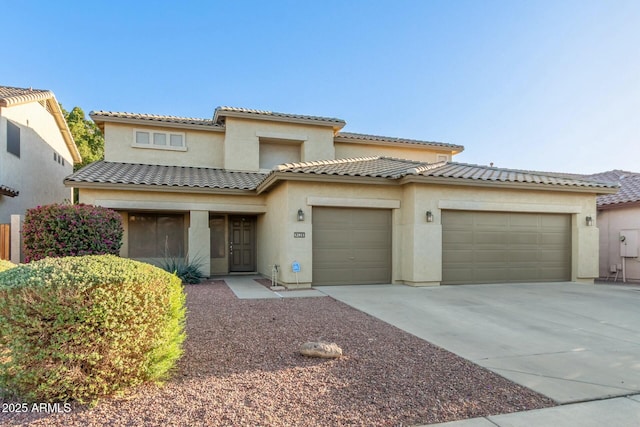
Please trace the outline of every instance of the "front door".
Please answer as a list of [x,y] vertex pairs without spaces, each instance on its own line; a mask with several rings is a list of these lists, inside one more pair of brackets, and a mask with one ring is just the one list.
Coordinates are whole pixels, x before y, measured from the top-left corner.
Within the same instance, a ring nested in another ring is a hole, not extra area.
[[229,237],[229,272],[251,272],[256,271],[256,255],[255,244],[256,218],[253,216],[229,216],[229,223],[230,228]]

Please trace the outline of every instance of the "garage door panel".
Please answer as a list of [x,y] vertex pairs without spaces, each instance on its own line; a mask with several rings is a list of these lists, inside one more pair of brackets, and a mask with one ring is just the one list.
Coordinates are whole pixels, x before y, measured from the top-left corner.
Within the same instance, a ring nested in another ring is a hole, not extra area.
[[503,245],[507,243],[507,236],[501,233],[496,233],[498,232],[487,230],[489,231],[479,231],[474,234],[474,238],[473,242],[479,244],[488,244]]
[[338,208],[314,207],[312,213],[313,247],[313,284],[318,285],[391,283],[391,211],[382,209]]
[[442,211],[443,239],[443,284],[472,283],[490,283],[536,281],[563,281],[571,279],[571,224],[570,215],[560,214],[547,214],[457,211]]

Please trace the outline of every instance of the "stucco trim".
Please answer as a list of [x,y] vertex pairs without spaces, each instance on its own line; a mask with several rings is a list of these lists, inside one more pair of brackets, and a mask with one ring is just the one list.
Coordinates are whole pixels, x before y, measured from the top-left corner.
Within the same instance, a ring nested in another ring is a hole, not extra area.
[[361,208],[397,209],[400,209],[401,200],[387,199],[355,198],[345,198],[323,197],[309,196],[311,197],[307,197],[307,205],[311,206],[344,207]]
[[258,204],[222,203],[175,202],[173,201],[148,201],[126,200],[102,199],[96,199],[95,204],[112,209],[123,210],[151,210],[174,211],[204,211],[226,213],[266,213],[267,209],[266,205]]
[[579,214],[583,211],[580,206],[572,205],[529,204],[528,203],[490,202],[483,202],[459,200],[440,200],[438,203],[438,208],[444,210],[488,211],[505,212],[503,211],[514,212],[549,213]]
[[382,177],[368,177],[345,175],[312,174],[308,173],[284,172],[273,172],[256,187],[257,195],[269,190],[280,181],[303,181],[326,182],[336,183],[355,184],[398,185],[398,181]]
[[308,135],[304,134],[293,134],[281,132],[256,131],[255,135],[259,138],[274,139],[282,140],[301,141],[308,141]]

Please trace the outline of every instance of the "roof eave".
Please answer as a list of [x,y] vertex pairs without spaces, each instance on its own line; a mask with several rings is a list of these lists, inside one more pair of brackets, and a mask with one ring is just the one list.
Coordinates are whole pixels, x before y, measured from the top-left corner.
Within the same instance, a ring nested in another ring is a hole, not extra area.
[[197,130],[201,131],[224,132],[225,130],[223,126],[209,126],[184,123],[177,123],[158,120],[116,117],[101,115],[97,115],[90,111],[89,116],[101,130],[104,134],[104,123],[109,123],[128,124],[146,126],[164,127]]
[[82,159],[76,144],[74,140],[59,104],[53,94],[52,97],[47,100],[49,107],[62,135],[66,145],[69,150],[75,164],[81,163]]
[[343,121],[339,122],[327,120],[316,119],[296,117],[287,117],[263,114],[237,111],[220,110],[216,109],[213,119],[214,122],[218,123],[222,117],[230,117],[247,119],[271,121],[319,126],[330,127],[336,132],[343,128],[347,123]]
[[400,184],[411,183],[425,183],[443,185],[469,186],[476,187],[519,189],[549,191],[573,192],[594,194],[598,195],[603,194],[613,194],[617,192],[617,188],[590,187],[573,185],[548,184],[538,183],[494,181],[446,177],[438,177],[415,175],[408,175],[400,179]]
[[416,143],[408,142],[393,141],[364,139],[342,137],[337,134],[334,138],[334,142],[363,144],[368,145],[403,147],[411,146],[410,147],[422,148],[437,151],[450,153],[453,155],[460,153],[465,150],[463,146],[445,146],[437,144],[431,144],[427,142],[414,142]]
[[640,200],[635,200],[637,201],[631,201],[616,203],[612,203],[601,205],[597,205],[597,209],[598,211],[605,210],[612,210],[616,209],[629,208],[640,207]]
[[141,184],[111,183],[84,182],[65,179],[64,182],[65,186],[75,188],[84,189],[117,190],[138,191],[161,192],[175,192],[201,194],[223,194],[228,195],[232,194],[243,195],[255,195],[257,190],[251,189],[240,189],[224,188],[202,187],[176,186]]

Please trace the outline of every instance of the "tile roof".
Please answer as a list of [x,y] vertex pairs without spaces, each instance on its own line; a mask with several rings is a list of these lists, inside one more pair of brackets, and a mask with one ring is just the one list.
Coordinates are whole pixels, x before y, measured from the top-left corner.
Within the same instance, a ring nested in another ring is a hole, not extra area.
[[454,150],[455,151],[460,152],[464,150],[464,146],[439,142],[418,140],[403,138],[389,137],[376,135],[347,132],[340,132],[336,134],[336,139],[353,140],[362,140],[380,142],[400,143],[407,144],[425,145],[435,147],[440,147]]
[[4,185],[0,185],[0,195],[3,195],[11,197],[15,197],[19,195],[19,191],[12,188]]
[[192,125],[208,127],[223,128],[223,126],[214,122],[213,120],[209,119],[184,117],[164,115],[145,114],[137,113],[103,111],[99,111],[91,111],[89,114],[93,120],[107,118],[126,119],[165,123],[180,124]]
[[318,116],[283,113],[261,110],[224,106],[218,106],[214,113],[214,122],[221,122],[223,117],[227,115],[235,115],[235,114],[268,118],[291,119],[295,119],[307,121],[312,121],[323,122],[343,126],[347,123],[344,120],[336,118]]
[[20,104],[28,102],[45,100],[54,97],[53,92],[46,90],[27,88],[21,88],[6,86],[0,86],[0,106],[8,106]]
[[444,163],[439,167],[430,169],[423,172],[417,171],[420,175],[438,178],[451,178],[468,180],[519,183],[554,185],[591,188],[616,188],[617,184],[609,182],[601,182],[597,180],[590,180],[578,177],[573,177],[566,174],[558,173],[542,172],[499,168],[479,165],[451,162]]
[[586,179],[604,180],[611,182],[615,182],[619,184],[620,188],[618,192],[614,194],[601,195],[597,197],[597,207],[613,207],[617,205],[621,205],[640,202],[640,173],[618,170],[609,171],[583,176]]
[[289,173],[301,173],[323,175],[360,176],[396,179],[411,175],[438,178],[442,178],[503,183],[518,183],[552,185],[591,188],[616,188],[616,183],[603,183],[598,181],[567,177],[562,174],[506,169],[477,165],[449,162],[429,163],[385,157],[364,157],[336,160],[296,163],[279,165],[274,171]]
[[173,187],[207,189],[220,189],[253,190],[268,175],[260,173],[228,171],[223,169],[137,164],[98,161],[87,166],[66,178],[65,181],[71,185],[76,183],[119,184],[142,185],[165,187]]
[[284,164],[277,166],[275,170],[279,172],[286,172],[322,175],[333,175],[388,178],[396,179],[406,175],[407,170],[421,166],[423,163],[416,161],[397,159],[385,157],[364,157],[360,158],[353,158],[323,161],[316,161]]

